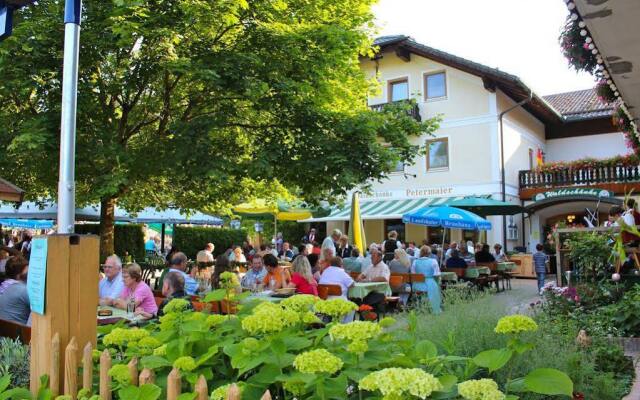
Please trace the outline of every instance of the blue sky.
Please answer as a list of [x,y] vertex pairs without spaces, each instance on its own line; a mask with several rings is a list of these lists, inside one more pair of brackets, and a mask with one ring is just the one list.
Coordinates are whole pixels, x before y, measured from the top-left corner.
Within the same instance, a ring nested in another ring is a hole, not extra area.
[[594,78],[584,73],[578,74],[568,66],[567,61],[561,53],[557,39],[568,12],[564,1],[560,0],[380,0],[374,8],[380,35],[405,34],[426,45],[517,75],[539,95],[543,95],[595,87]]

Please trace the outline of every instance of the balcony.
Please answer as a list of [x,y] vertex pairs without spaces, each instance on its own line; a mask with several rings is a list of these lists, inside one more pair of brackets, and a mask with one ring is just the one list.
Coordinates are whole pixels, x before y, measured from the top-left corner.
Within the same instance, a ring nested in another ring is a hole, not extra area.
[[568,167],[558,168],[552,171],[545,171],[529,170],[519,171],[519,190],[521,199],[529,199],[538,193],[557,188],[578,187],[596,187],[614,192],[616,194],[624,195],[632,190],[637,193],[640,188],[640,165],[597,165],[592,167]]
[[[420,112],[418,104],[414,103],[408,111],[407,109],[407,114],[413,118],[420,123],[421,119]],[[385,108],[384,107],[390,104],[404,103],[408,102],[405,100],[401,100],[396,102],[390,103],[385,103],[373,105],[369,106],[371,110],[376,111],[381,111]]]

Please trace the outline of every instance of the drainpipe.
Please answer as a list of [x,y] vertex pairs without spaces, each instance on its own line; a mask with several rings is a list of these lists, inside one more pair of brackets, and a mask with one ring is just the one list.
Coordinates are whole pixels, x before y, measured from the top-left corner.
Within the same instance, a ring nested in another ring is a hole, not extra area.
[[[504,148],[503,119],[504,115],[515,109],[520,107],[528,103],[533,99],[533,93],[530,89],[530,91],[528,98],[519,102],[511,107],[500,113],[498,118],[499,120],[500,147],[501,167],[501,191],[502,201],[505,202],[506,200],[506,190],[505,171]],[[507,244],[506,215],[502,215],[503,241],[503,246],[505,253],[507,250]]]

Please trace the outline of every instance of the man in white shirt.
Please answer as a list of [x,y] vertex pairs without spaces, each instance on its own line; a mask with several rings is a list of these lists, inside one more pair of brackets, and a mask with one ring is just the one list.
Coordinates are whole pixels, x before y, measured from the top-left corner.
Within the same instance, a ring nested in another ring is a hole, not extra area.
[[320,278],[319,284],[323,284],[337,285],[341,286],[342,290],[342,297],[347,300],[348,289],[354,285],[354,281],[348,273],[346,273],[342,267],[342,261],[339,257],[335,257],[331,259],[330,266],[324,269]]
[[446,260],[451,257],[453,250],[457,250],[458,249],[458,245],[457,242],[451,242],[445,254],[445,260]]
[[210,262],[214,262],[214,258],[212,252],[214,251],[215,247],[213,243],[207,243],[207,244],[204,249],[198,252],[196,256],[196,260],[198,263],[202,262],[206,263]]
[[105,276],[99,283],[99,301],[100,305],[112,305],[114,300],[119,298],[124,288],[124,282],[122,276],[122,263],[120,258],[116,255],[111,255],[105,260],[104,271]]
[[338,229],[334,229],[331,235],[326,237],[323,241],[321,247],[321,254],[320,261],[324,260],[325,249],[332,249],[332,256],[335,256],[337,251],[337,246],[336,244],[342,235],[342,232]]
[[371,259],[372,265],[367,268],[363,273],[361,273],[357,280],[359,281],[374,282],[389,282],[390,275],[390,271],[388,267],[382,260],[382,253],[378,250],[372,250],[371,253]]

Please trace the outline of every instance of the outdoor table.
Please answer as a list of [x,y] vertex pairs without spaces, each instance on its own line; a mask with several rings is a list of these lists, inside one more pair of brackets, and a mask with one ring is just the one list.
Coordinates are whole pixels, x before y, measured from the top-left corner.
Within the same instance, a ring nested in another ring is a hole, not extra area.
[[465,278],[473,279],[478,278],[479,278],[481,271],[480,273],[480,268],[474,268],[476,267],[472,268],[467,268],[465,271]]
[[141,316],[136,316],[132,319],[128,317],[126,309],[125,310],[110,306],[99,306],[98,309],[106,309],[112,311],[112,315],[108,316],[97,316],[98,325],[106,325],[118,322],[119,320],[124,319],[130,322],[136,322],[145,320]]
[[281,297],[272,297],[270,291],[263,291],[265,292],[261,292],[253,293],[244,299],[242,302],[248,302],[256,300],[267,301],[276,303],[281,301],[285,298]]
[[489,267],[478,267],[474,268],[477,269],[479,273],[480,274],[487,275],[491,275],[491,271]]
[[440,279],[443,281],[450,281],[457,282],[458,278],[456,273],[454,272],[447,272],[443,271],[440,275]]
[[348,298],[353,298],[362,299],[368,294],[372,292],[378,292],[382,293],[386,296],[391,296],[392,294],[391,288],[388,282],[355,282],[353,286],[349,289],[348,294]]
[[515,262],[499,262],[501,263],[497,263],[497,270],[500,271],[509,271],[514,270],[518,267],[517,266]]

